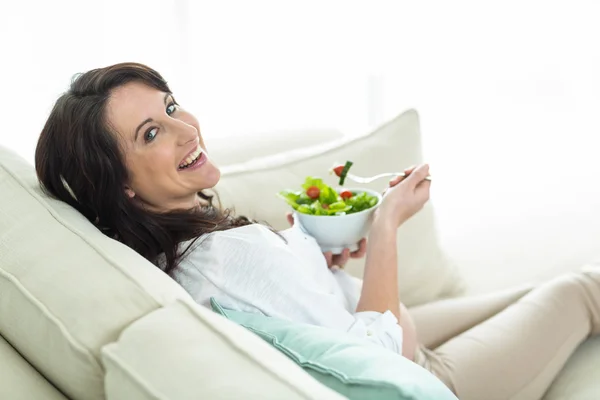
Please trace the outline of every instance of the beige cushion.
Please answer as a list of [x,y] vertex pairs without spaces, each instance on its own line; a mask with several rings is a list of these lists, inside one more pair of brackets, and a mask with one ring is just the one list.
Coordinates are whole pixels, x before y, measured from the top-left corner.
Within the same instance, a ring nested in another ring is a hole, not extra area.
[[211,159],[218,165],[223,166],[241,163],[288,151],[296,148],[312,146],[342,138],[342,134],[337,130],[309,129],[304,130],[293,130],[265,132],[255,135],[246,135],[228,136],[223,138],[210,136],[205,139]]
[[[245,163],[222,167],[222,178],[217,187],[223,206],[235,206],[237,213],[268,222],[278,230],[288,226],[285,215],[290,209],[285,203],[276,197],[275,193],[284,188],[298,188],[308,174],[322,176],[332,185],[338,180],[327,172],[334,162],[354,161],[352,171],[358,175],[370,176],[385,171],[397,171],[422,161],[421,142],[418,114],[412,110],[404,113],[382,127],[361,137],[350,139],[342,139],[324,144],[292,151],[261,159],[256,159]],[[442,297],[456,295],[462,291],[462,281],[452,263],[447,259],[438,242],[433,206],[429,203],[422,211],[399,230],[398,245],[400,268],[399,283],[403,301],[410,306]],[[364,260],[353,260],[346,268],[355,275],[362,277]],[[385,179],[363,186],[382,191],[388,183]]]
[[583,343],[572,356],[567,363],[544,397],[544,400],[562,400],[566,399],[583,400],[595,400],[600,398],[600,336],[596,336]]
[[[8,341],[46,378],[68,397],[75,399],[104,399],[104,368],[101,361],[101,347],[117,340],[122,331],[133,322],[155,310],[178,299],[191,299],[181,287],[134,251],[102,234],[80,214],[65,204],[46,197],[40,190],[32,167],[11,151],[0,147],[0,271],[0,334]],[[211,352],[212,357],[194,360],[201,364],[183,366],[196,371],[211,370],[214,359],[222,355]],[[238,329],[231,323],[224,321],[220,329],[232,328],[242,342],[249,333]],[[156,346],[154,351],[163,352],[166,361],[173,343],[165,342],[160,346]],[[276,365],[274,371],[286,371],[291,361]],[[233,364],[227,367],[241,374],[251,373]],[[213,344],[208,340],[201,344],[212,350]],[[216,394],[207,392],[201,398],[213,398]],[[174,365],[163,365],[165,372],[174,369]],[[263,384],[264,391],[269,392],[269,385]],[[277,354],[274,349],[264,348],[264,352],[270,351]]]
[[336,400],[345,398],[320,384],[280,353],[273,351],[268,344],[256,336],[247,334],[242,327],[234,326],[210,311],[188,302],[179,301],[173,304],[155,311],[134,323],[124,331],[117,343],[109,345],[103,349],[103,356],[106,367],[106,394],[108,400],[174,399],[267,399],[278,400],[311,399]]
[[54,400],[67,400],[62,394],[44,378],[26,361],[0,336],[0,399],[21,400],[35,399]]
[[8,150],[0,148],[0,258],[0,333],[49,380],[68,396],[78,399],[103,399],[103,369],[100,363],[100,347],[117,339],[123,328],[147,313],[178,298],[189,297],[184,290],[132,250],[104,236],[75,210],[65,204],[46,197],[40,191],[33,167]]

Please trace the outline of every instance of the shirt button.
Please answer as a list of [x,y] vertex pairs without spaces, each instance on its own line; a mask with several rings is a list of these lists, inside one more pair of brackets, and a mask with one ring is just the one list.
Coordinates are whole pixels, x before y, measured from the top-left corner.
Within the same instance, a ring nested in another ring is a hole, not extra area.
[[367,330],[367,336],[372,336],[373,335],[373,331],[371,330]]

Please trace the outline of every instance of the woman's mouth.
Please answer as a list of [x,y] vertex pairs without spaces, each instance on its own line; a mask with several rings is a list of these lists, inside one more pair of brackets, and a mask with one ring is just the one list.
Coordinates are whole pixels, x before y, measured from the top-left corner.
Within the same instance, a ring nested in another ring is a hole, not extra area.
[[195,169],[205,163],[206,157],[201,147],[198,147],[194,152],[187,156],[187,158],[181,162],[178,168],[179,171],[186,170]]

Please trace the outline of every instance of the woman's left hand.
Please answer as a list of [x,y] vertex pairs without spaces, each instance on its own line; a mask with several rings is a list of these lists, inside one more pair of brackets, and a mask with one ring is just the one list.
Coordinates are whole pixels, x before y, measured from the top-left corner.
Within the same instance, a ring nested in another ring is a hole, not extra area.
[[[341,254],[334,255],[330,252],[323,253],[329,269],[335,266],[343,268],[350,258],[361,258],[365,256],[367,249],[367,241],[365,237],[358,242],[359,247],[356,251],[352,252],[346,247]],[[293,226],[294,225],[294,221],[292,213],[288,213],[286,214],[288,222]]]

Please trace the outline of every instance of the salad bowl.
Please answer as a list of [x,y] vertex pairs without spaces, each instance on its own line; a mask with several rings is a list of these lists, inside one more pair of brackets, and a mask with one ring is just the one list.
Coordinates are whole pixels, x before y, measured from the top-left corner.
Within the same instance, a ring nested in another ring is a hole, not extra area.
[[333,188],[327,185],[319,178],[308,177],[299,191],[282,191],[278,195],[288,203],[294,210],[294,220],[298,227],[316,240],[324,253],[330,251],[334,254],[341,254],[346,247],[351,251],[358,250],[358,242],[367,235],[372,224],[373,214],[382,202],[382,195],[376,191],[364,188]]

